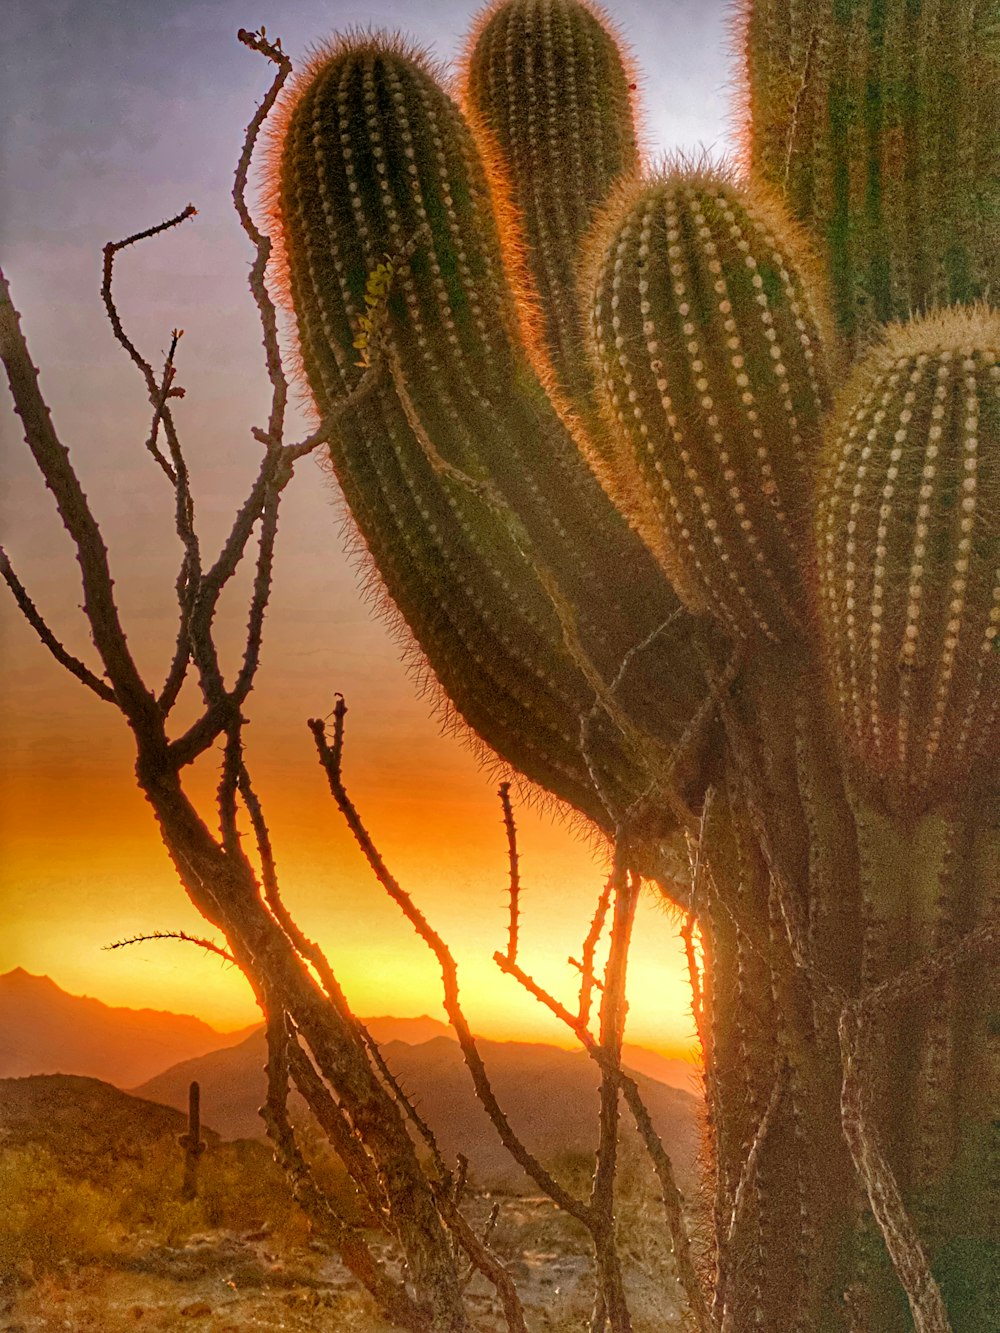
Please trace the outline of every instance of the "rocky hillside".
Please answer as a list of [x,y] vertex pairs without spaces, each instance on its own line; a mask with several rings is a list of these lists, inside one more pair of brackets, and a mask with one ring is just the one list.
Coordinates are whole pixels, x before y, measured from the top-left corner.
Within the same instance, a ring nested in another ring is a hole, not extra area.
[[[187,1129],[187,1115],[162,1103],[133,1096],[94,1078],[55,1074],[0,1080],[0,1147],[35,1145],[51,1150],[66,1169],[83,1168],[96,1161],[140,1161],[146,1148],[163,1140],[174,1141]],[[218,1141],[217,1133],[207,1130],[203,1132],[208,1141]]]

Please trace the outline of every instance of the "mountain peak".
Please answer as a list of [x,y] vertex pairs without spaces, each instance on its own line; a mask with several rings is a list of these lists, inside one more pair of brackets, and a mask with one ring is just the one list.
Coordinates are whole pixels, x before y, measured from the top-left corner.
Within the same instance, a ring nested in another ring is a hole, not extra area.
[[0,986],[5,985],[25,988],[30,987],[54,991],[59,989],[55,982],[46,974],[33,974],[19,966],[5,974],[0,974]]
[[134,1085],[182,1059],[203,1055],[240,1038],[218,1032],[194,1016],[110,1006],[92,997],[70,995],[48,976],[36,976],[20,966],[0,977],[0,1077],[57,1074],[95,1077],[122,1086]]

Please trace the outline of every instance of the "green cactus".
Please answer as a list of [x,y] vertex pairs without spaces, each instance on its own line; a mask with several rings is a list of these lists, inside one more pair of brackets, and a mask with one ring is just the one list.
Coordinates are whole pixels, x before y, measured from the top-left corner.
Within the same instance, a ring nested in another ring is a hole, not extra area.
[[[988,294],[996,259],[998,106],[985,93],[1000,56],[997,2],[747,3],[748,172],[676,165],[649,180],[638,175],[629,63],[599,11],[578,0],[505,0],[488,8],[472,35],[458,108],[428,61],[396,39],[369,35],[335,43],[298,79],[275,144],[272,227],[308,383],[320,417],[366,374],[367,399],[339,424],[330,460],[383,590],[454,712],[493,753],[607,831],[627,822],[644,871],[667,882],[678,830],[701,839],[698,914],[706,961],[701,1034],[706,1061],[715,1305],[719,1329],[903,1332],[914,1325],[981,1333],[1000,1297],[1000,1029],[995,937],[1000,909],[1000,590],[1000,315],[981,302],[878,332],[877,323]],[[914,1228],[905,1244],[890,1208],[883,1159]],[[968,78],[953,126],[938,115],[950,88]],[[854,1004],[863,1015],[858,1048],[845,1046]]]
[[532,6],[497,3],[485,10],[470,40],[462,101],[475,126],[487,166],[517,209],[509,234],[523,249],[523,259],[539,299],[540,340],[554,371],[554,385],[574,407],[586,409],[592,383],[580,326],[577,268],[581,243],[616,182],[639,168],[639,148],[633,110],[635,79],[606,20],[577,0],[557,0]]
[[839,325],[852,339],[870,333],[875,325],[957,301],[969,302],[996,292],[1000,273],[1000,126],[994,109],[1000,69],[997,32],[1000,17],[994,0],[745,0],[744,56],[748,121],[745,146],[752,168],[784,194],[794,215],[807,225],[827,258]]
[[1000,624],[1000,464],[1000,312],[978,308],[955,308],[889,331],[883,344],[860,363],[831,423],[818,498],[819,613],[832,670],[843,732],[867,772],[884,784],[887,801],[900,810],[932,804],[960,784],[968,773],[995,774],[1000,757],[1000,652],[996,651]]
[[725,177],[705,171],[678,170],[653,183],[639,182],[623,195],[592,242],[587,286],[595,374],[615,453],[616,470],[646,502],[634,519],[680,594],[694,611],[709,611],[738,636],[756,631],[776,640],[784,624],[801,620],[802,596],[797,584],[803,560],[811,466],[818,452],[822,412],[829,402],[828,348],[831,338],[821,290],[810,279],[810,262],[799,236],[765,195],[745,195]]
[[[382,324],[395,349],[398,383],[371,395],[346,421],[330,454],[345,496],[386,587],[455,710],[485,742],[516,767],[602,824],[637,798],[650,780],[619,730],[597,719],[582,757],[579,732],[595,701],[532,559],[537,548],[562,589],[580,641],[601,672],[613,674],[635,641],[665,627],[620,685],[621,704],[656,750],[673,748],[704,693],[676,597],[584,464],[570,434],[550,404],[521,339],[518,310],[506,275],[486,177],[469,131],[423,61],[398,44],[374,39],[335,47],[303,83],[285,131],[278,197],[292,303],[296,309],[304,371],[320,411],[359,380],[358,335],[368,336],[370,276],[389,255],[394,267]],[[426,438],[446,461],[476,479],[490,478],[525,527],[520,534],[461,484],[440,476],[426,450]],[[663,708],[655,683],[668,661],[674,670],[679,656],[688,658],[681,708]],[[620,579],[619,596],[602,597]]]

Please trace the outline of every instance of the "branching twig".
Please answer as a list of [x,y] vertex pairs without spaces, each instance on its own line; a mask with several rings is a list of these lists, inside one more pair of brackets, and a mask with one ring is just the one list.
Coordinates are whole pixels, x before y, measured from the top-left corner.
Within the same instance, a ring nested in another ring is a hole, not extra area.
[[671,1160],[656,1130],[637,1084],[630,1075],[623,1072],[619,1076],[622,1093],[655,1171],[660,1186],[661,1200],[666,1216],[679,1282],[684,1293],[698,1333],[713,1333],[713,1325],[704,1289],[696,1268],[684,1216],[684,1199],[676,1180]]
[[244,856],[237,822],[237,792],[240,772],[243,767],[241,724],[240,720],[233,719],[227,729],[223,757],[222,769],[216,797],[219,814],[222,844],[228,856],[235,858]]
[[[136,233],[120,241],[106,243],[103,254],[102,300],[115,337],[142,375],[154,413],[152,428],[146,446],[168,477],[174,487],[177,499],[177,528],[190,558],[192,508],[188,479],[173,418],[168,405],[173,375],[173,359],[181,333],[175,329],[165,366],[162,384],[158,382],[151,363],[143,356],[126,332],[113,293],[114,260],[117,254],[141,241],[158,235],[179,225],[198,212],[191,204],[164,222]],[[172,466],[160,453],[155,441],[162,421],[172,460]]]
[[447,1178],[448,1174],[433,1132],[404,1093],[385,1062],[377,1043],[351,1010],[346,997],[322,949],[304,934],[291,917],[281,898],[272,844],[262,807],[245,764],[241,762],[238,781],[239,791],[249,815],[256,842],[266,903],[278,923],[302,958],[312,965],[329,999],[344,1019],[357,1033],[384,1082],[405,1114],[420,1134],[428,1148],[441,1179]]
[[103,276],[101,293],[107,315],[115,336],[144,377],[154,409],[159,398],[157,381],[152,365],[142,355],[125,331],[112,291],[113,271],[115,256],[121,251],[141,241],[163,233],[179,225],[189,218],[197,214],[197,209],[190,203],[177,214],[161,223],[135,233],[118,242],[108,242],[104,248]]
[[360,817],[343,784],[342,762],[346,705],[342,695],[338,695],[334,711],[333,741],[328,740],[324,720],[312,719],[308,724],[335,801],[378,881],[435,956],[441,968],[445,1009],[456,1033],[478,1096],[508,1152],[544,1192],[562,1209],[585,1223],[589,1209],[559,1184],[516,1135],[497,1100],[474,1038],[460,1005],[456,963],[446,945],[389,870]]
[[179,612],[179,618],[173,657],[157,702],[164,719],[168,716],[176,703],[186,678],[191,656],[189,624],[192,595],[197,579],[197,570],[190,553],[186,548],[175,584],[175,594]]
[[704,1053],[707,1049],[707,1035],[705,1022],[701,972],[694,943],[693,933],[700,914],[707,908],[708,896],[704,891],[705,879],[709,873],[708,858],[706,854],[707,833],[715,799],[715,787],[709,786],[705,792],[696,840],[689,838],[689,854],[692,868],[688,911],[680,933],[684,945],[692,996],[692,1012],[699,1041]]
[[588,933],[583,943],[579,968],[581,975],[581,981],[578,1010],[578,1021],[583,1028],[589,1029],[593,989],[600,986],[595,977],[594,960],[596,949],[604,926],[612,892],[612,876],[608,877],[600,893]]
[[864,1027],[860,1005],[855,1001],[844,1005],[838,1026],[843,1072],[841,1115],[843,1129],[855,1166],[867,1192],[869,1202],[910,1307],[917,1333],[952,1333],[940,1290],[932,1274],[929,1261],[906,1209],[890,1164],[878,1141],[867,1096],[862,1041]]
[[345,1265],[371,1294],[388,1317],[410,1333],[433,1333],[430,1313],[414,1303],[403,1285],[390,1279],[368,1248],[362,1229],[340,1217],[317,1187],[298,1146],[287,1109],[289,1067],[284,1012],[278,1008],[270,1014],[267,1026],[268,1058],[267,1068],[268,1092],[261,1114],[276,1154],[293,1186],[296,1199],[316,1224],[329,1233]]
[[300,1045],[296,1034],[289,1033],[286,1056],[291,1077],[332,1146],[344,1164],[353,1180],[363,1193],[374,1215],[390,1226],[392,1222],[388,1201],[375,1164],[341,1104],[336,1101]]
[[511,961],[504,953],[497,951],[492,958],[502,972],[516,980],[523,988],[548,1009],[557,1018],[566,1025],[589,1051],[597,1046],[597,1042],[587,1027],[555,997],[543,987],[517,963]]
[[628,836],[624,830],[617,829],[611,878],[613,900],[611,936],[600,1007],[600,1100],[599,1133],[591,1195],[592,1230],[600,1287],[591,1326],[595,1333],[602,1333],[608,1323],[613,1333],[630,1333],[631,1325],[615,1231],[615,1196],[618,1161],[619,1102],[621,1089],[621,1053],[627,1009],[626,990],[628,955],[640,883],[630,872]]
[[0,271],[0,358],[5,366],[15,408],[23,423],[26,443],[54,498],[61,518],[73,542],[81,570],[84,595],[84,609],[115,700],[135,733],[143,735],[149,747],[165,745],[157,703],[146,687],[129,650],[116,605],[105,545],[99,528],[65,448],[56,433],[32,363],[4,275]]
[[407,1095],[398,1079],[389,1067],[377,1042],[365,1026],[358,1019],[357,1024],[370,1058],[381,1078],[405,1116],[413,1125],[431,1154],[431,1160],[440,1180],[447,1183],[450,1179],[450,1173],[446,1166],[436,1137],[426,1120],[420,1114],[412,1097]]
[[457,1238],[474,1266],[495,1286],[502,1305],[509,1333],[528,1333],[523,1308],[516,1285],[502,1262],[488,1246],[489,1230],[481,1239],[459,1210],[447,1188],[440,1184],[434,1189],[442,1216]]
[[501,802],[508,849],[509,879],[509,920],[507,957],[512,963],[516,960],[518,949],[518,929],[520,910],[520,890],[519,859],[516,828],[510,797],[510,782],[504,782],[499,785],[498,792]]
[[220,957],[235,966],[237,961],[231,953],[223,947],[207,939],[191,935],[183,931],[156,931],[118,940],[104,947],[110,951],[154,940],[178,940],[191,943]]
[[[624,860],[619,850],[614,868],[603,888],[583,950],[586,965],[580,968],[583,978],[579,1013],[574,1015],[519,966],[498,951],[493,957],[499,968],[515,979],[569,1028],[601,1070],[602,1087],[609,1101],[621,1091],[657,1175],[680,1281],[699,1333],[713,1333],[706,1297],[696,1269],[684,1219],[684,1202],[670,1162],[634,1079],[621,1068],[621,1030],[617,1023],[623,1020],[624,968],[639,882],[628,883],[629,897],[616,912],[612,944],[603,985],[594,978],[593,958],[613,892],[620,887]],[[602,1010],[608,1023],[608,1043],[597,1041],[588,1028],[592,987],[602,991]],[[615,1307],[602,1288],[598,1293],[590,1326],[602,1328]],[[595,1243],[606,1247],[608,1227],[598,1223]],[[605,992],[610,984],[617,992],[606,1010]],[[587,1226],[594,1232],[594,1203]],[[628,1317],[618,1305],[617,1318]],[[620,837],[616,846],[623,850],[624,840]],[[610,1134],[610,1110],[605,1135]]]
[[172,397],[184,397],[184,390],[174,385],[176,371],[175,356],[183,330],[174,328],[171,334],[171,339],[159,385],[159,389],[154,402],[154,412],[149,435],[146,441],[146,448],[176,489],[178,482],[178,475],[171,464],[163,455],[158,446],[159,430],[167,400]]
[[106,702],[115,702],[114,691],[82,662],[70,653],[56,637],[36,607],[14,570],[5,550],[0,546],[0,573],[9,587],[25,619],[58,663]]
[[[738,1183],[734,1192],[726,1236],[721,1247],[727,1250],[731,1247],[746,1207],[749,1191],[756,1178],[761,1153],[769,1135],[774,1118],[787,1088],[789,1071],[783,1060],[776,1071],[769,1100],[759,1123],[748,1153],[743,1163]],[[721,1268],[714,1297],[714,1313],[723,1333],[736,1333],[732,1309],[727,1307],[728,1269]]]
[[957,967],[977,954],[993,951],[995,959],[1000,960],[1000,924],[987,923],[971,930],[952,943],[928,955],[899,974],[886,980],[863,994],[861,1000],[865,1014],[873,1019],[907,1001],[915,998],[921,990],[933,987],[952,975]]
[[260,131],[292,69],[291,61],[281,48],[280,40],[269,42],[262,31],[253,33],[241,28],[237,35],[240,42],[265,57],[277,66],[275,78],[247,129],[243,148],[236,170],[233,189],[234,204],[242,226],[257,252],[248,279],[261,318],[267,370],[272,387],[272,401],[267,433],[270,442],[277,443],[281,437],[288,392],[287,381],[282,364],[275,308],[266,287],[266,273],[271,251],[271,239],[261,233],[253,220],[246,202],[246,187],[253,154]]

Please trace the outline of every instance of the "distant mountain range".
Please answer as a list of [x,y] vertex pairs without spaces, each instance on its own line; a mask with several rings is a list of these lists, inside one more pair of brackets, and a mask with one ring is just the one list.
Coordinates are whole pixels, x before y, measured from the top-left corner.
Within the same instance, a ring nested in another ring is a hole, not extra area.
[[[90,998],[69,995],[49,979],[17,969],[0,977],[0,1125],[24,1098],[26,1122],[42,1104],[57,1122],[79,1101],[97,1108],[97,1119],[129,1118],[129,1097],[118,1103],[112,1084],[150,1102],[185,1112],[190,1081],[201,1083],[204,1122],[226,1139],[264,1137],[257,1110],[264,1097],[265,1042],[261,1026],[223,1034],[197,1018],[153,1010],[112,1007]],[[480,1181],[521,1189],[525,1181],[506,1154],[476,1098],[458,1046],[449,1028],[432,1017],[402,1018],[384,1016],[364,1020],[394,1071],[437,1135],[446,1161],[465,1151]],[[586,1055],[540,1044],[478,1040],[497,1095],[517,1130],[543,1159],[592,1148],[597,1122],[597,1072]],[[680,1174],[690,1181],[698,1145],[697,1068],[636,1046],[625,1047],[625,1062],[638,1076],[653,1119]],[[30,1075],[76,1076],[63,1078],[25,1080]]]
[[68,995],[46,976],[35,976],[20,968],[0,976],[0,1077],[58,1073],[93,1077],[124,1088],[139,1083],[177,1062],[210,1052],[242,1040],[252,1028],[222,1034],[198,1018],[154,1010],[113,1007],[93,998]]
[[[93,998],[70,995],[47,976],[37,976],[19,968],[0,976],[0,1079],[37,1074],[62,1073],[96,1078],[126,1089],[138,1085],[178,1063],[242,1043],[260,1024],[232,1032],[220,1032],[198,1018],[151,1009],[135,1009],[111,1006]],[[685,1061],[666,1057],[649,1049],[626,1043],[623,1056],[628,1067],[660,1082],[700,1096],[698,1067]],[[398,1041],[417,1046],[440,1036],[454,1040],[451,1028],[437,1019],[425,1015],[405,1018],[380,1016],[363,1020],[379,1044]]]
[[[93,998],[69,995],[47,976],[37,976],[19,968],[0,976],[0,1079],[58,1073],[95,1078],[122,1088],[130,1088],[179,1063],[239,1043],[261,1025],[255,1024],[234,1032],[220,1032],[196,1017],[151,1009],[135,1009],[111,1006]],[[427,1016],[412,1018],[378,1017],[366,1022],[379,1042],[399,1040],[417,1044],[451,1032],[443,1023]]]
[[[545,1045],[477,1040],[497,1097],[518,1134],[544,1162],[563,1154],[585,1152],[593,1148],[598,1120],[597,1069],[587,1055]],[[417,1046],[394,1040],[381,1045],[386,1062],[435,1134],[445,1160],[451,1165],[459,1151],[467,1154],[478,1182],[505,1188],[522,1189],[526,1180],[507,1154],[476,1096],[458,1044],[447,1036],[438,1036]],[[201,1087],[203,1116],[224,1138],[263,1137],[264,1131],[257,1109],[266,1097],[264,1032],[256,1031],[239,1044],[180,1064],[133,1089],[136,1096],[184,1109],[190,1082],[196,1078]],[[697,1097],[639,1074],[637,1079],[655,1125],[681,1179],[687,1186],[693,1181],[699,1140]]]

